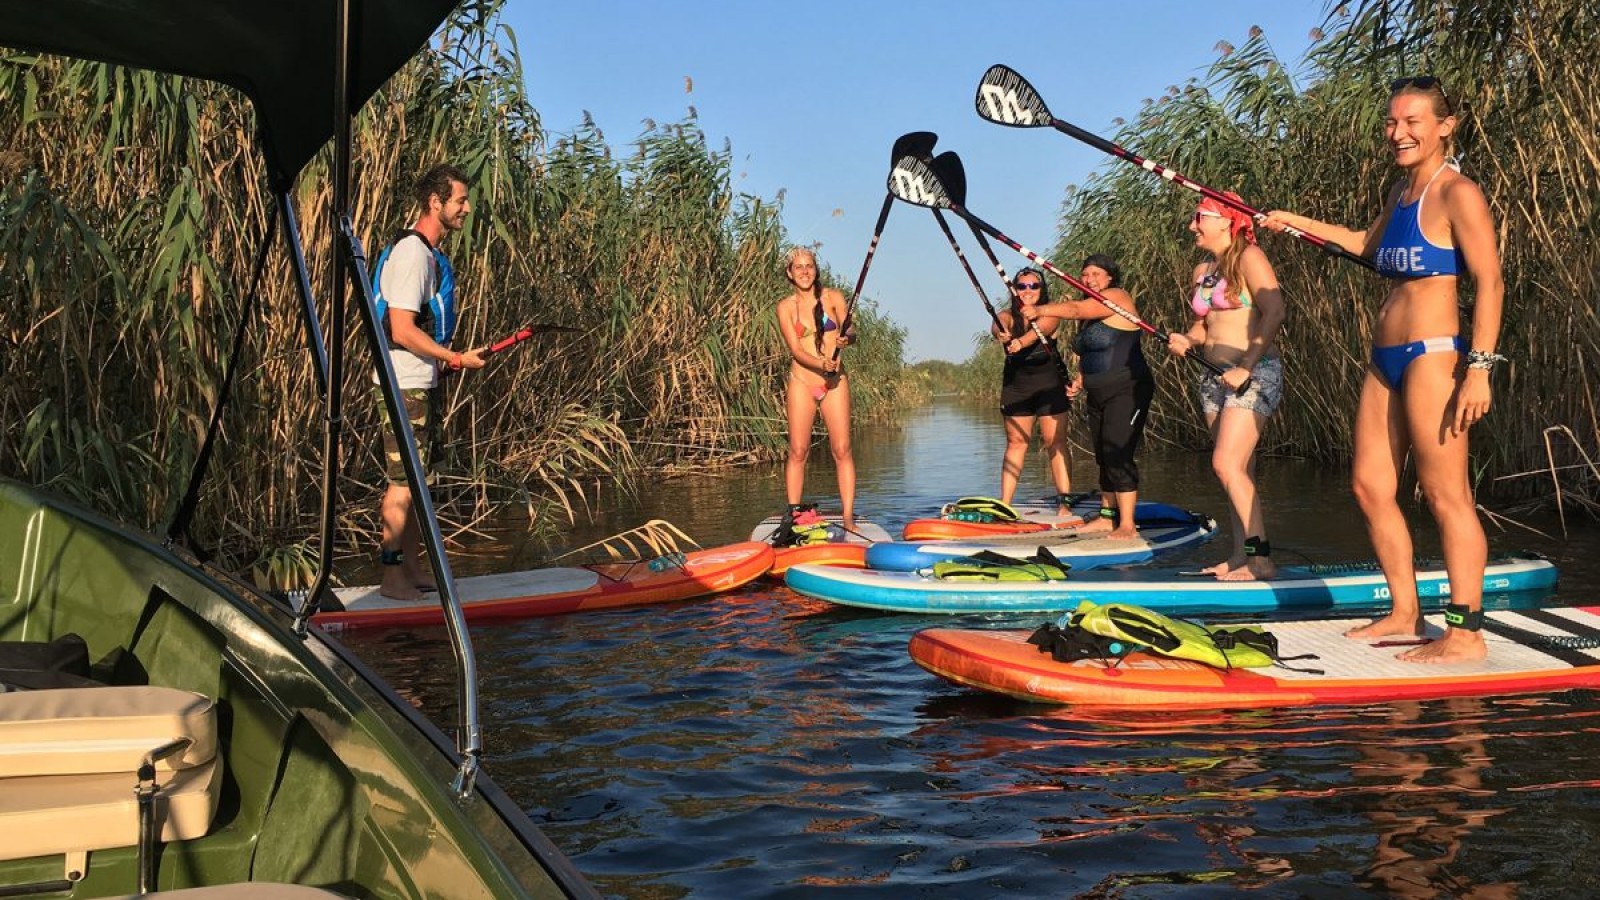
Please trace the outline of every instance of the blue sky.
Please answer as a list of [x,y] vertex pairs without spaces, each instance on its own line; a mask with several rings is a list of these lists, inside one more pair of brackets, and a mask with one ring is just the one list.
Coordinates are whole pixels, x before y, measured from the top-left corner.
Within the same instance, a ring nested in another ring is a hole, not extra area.
[[[1220,40],[1242,45],[1252,25],[1261,27],[1280,58],[1296,66],[1310,45],[1309,32],[1325,21],[1324,3],[1289,0],[1228,0],[1204,5],[1156,0],[1138,3],[939,0],[895,3],[832,0],[787,5],[725,0],[594,0],[560,3],[509,0],[505,21],[517,34],[530,94],[550,137],[573,131],[587,109],[619,153],[644,130],[644,120],[678,121],[692,104],[713,148],[732,142],[735,190],[769,199],[784,191],[784,221],[795,243],[821,242],[820,260],[849,284],[857,277],[884,194],[891,145],[903,133],[923,129],[940,135],[935,152],[960,152],[968,175],[967,208],[1035,251],[1046,252],[1054,242],[1063,190],[1104,165],[1124,165],[1052,129],[1018,130],[992,125],[975,114],[972,95],[989,65],[1003,62],[1030,79],[1055,116],[1110,138],[1117,117],[1132,118],[1144,100],[1206,73]],[[908,330],[907,358],[965,360],[988,317],[929,213],[896,203],[862,293]],[[992,296],[1002,291],[999,280],[980,256],[974,263]],[[1025,261],[1003,247],[996,247],[1010,271]]]

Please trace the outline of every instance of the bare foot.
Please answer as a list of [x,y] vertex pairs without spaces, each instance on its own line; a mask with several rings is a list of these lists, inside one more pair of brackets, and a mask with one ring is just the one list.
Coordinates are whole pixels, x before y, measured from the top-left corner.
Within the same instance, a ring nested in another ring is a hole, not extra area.
[[438,589],[431,571],[424,572],[408,565],[402,567],[410,581],[419,592],[434,592]]
[[1074,529],[1080,534],[1089,534],[1108,533],[1114,530],[1115,527],[1112,520],[1101,517],[1094,518],[1096,519],[1089,520],[1078,526]]
[[1418,637],[1424,635],[1424,626],[1421,616],[1405,617],[1392,613],[1366,625],[1346,630],[1345,636],[1354,639],[1366,639],[1399,636]]
[[1266,580],[1273,578],[1276,574],[1276,567],[1269,557],[1249,557],[1243,565],[1231,565],[1227,572],[1217,574],[1216,578],[1220,581],[1233,581]]
[[387,570],[379,591],[382,596],[404,602],[415,602],[422,599],[421,592],[399,567],[391,566]]
[[1221,579],[1237,568],[1242,567],[1245,563],[1242,558],[1237,560],[1231,559],[1200,569],[1200,574],[1205,575],[1209,574]]
[[1396,658],[1406,662],[1435,663],[1439,664],[1472,661],[1487,658],[1487,648],[1482,633],[1458,628],[1448,628],[1443,638],[1397,654]]
[[1106,535],[1107,538],[1118,540],[1137,540],[1140,536],[1136,528],[1130,526],[1116,528]]

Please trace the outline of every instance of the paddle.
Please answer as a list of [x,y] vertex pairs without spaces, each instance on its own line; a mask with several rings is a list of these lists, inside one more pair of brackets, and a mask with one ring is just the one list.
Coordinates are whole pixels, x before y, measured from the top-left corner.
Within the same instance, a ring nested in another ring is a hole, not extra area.
[[[1109,141],[1053,116],[1039,94],[1023,76],[1006,66],[997,64],[989,68],[983,75],[975,97],[975,106],[980,117],[997,124],[1020,128],[1051,127],[1104,152],[1134,164],[1161,177],[1247,215],[1259,222],[1266,214],[1239,200],[1195,182],[1174,171],[1140,157]],[[1374,263],[1336,244],[1293,228],[1285,227],[1284,232],[1309,243],[1331,255],[1375,271]]]
[[[894,196],[908,203],[933,209],[948,209],[1019,253],[1142,330],[1164,341],[1170,338],[1169,334],[1108,299],[1086,284],[1068,274],[975,215],[954,201],[937,173],[921,159],[908,156],[897,161],[889,177],[888,188]],[[1219,376],[1226,370],[1192,351],[1184,355]],[[1238,389],[1241,393],[1249,388],[1249,379]]]
[[[864,261],[854,288],[847,302],[846,313],[839,327],[840,339],[849,334],[854,308],[862,289],[894,200],[893,194],[887,194],[878,215]],[[930,132],[911,132],[903,135],[894,142],[891,153],[891,162],[905,155],[920,157],[930,154],[938,136]],[[842,346],[836,343],[832,358],[837,363]]]
[[[957,204],[964,203],[966,190],[965,172],[958,155],[952,151],[924,161],[936,171]],[[1005,333],[1005,329],[940,209],[934,208],[932,212],[951,247],[980,297],[998,332]],[[1066,363],[1055,344],[1042,331],[1036,323],[1028,323],[1047,352],[1065,387],[1071,383],[1072,377]],[[973,233],[991,260],[1010,294],[1017,295],[1009,276],[980,231],[973,227]]]
[[483,350],[483,355],[487,357],[505,351],[540,334],[555,333],[574,333],[579,331],[577,327],[566,326],[550,323],[540,323],[527,326],[493,343]]

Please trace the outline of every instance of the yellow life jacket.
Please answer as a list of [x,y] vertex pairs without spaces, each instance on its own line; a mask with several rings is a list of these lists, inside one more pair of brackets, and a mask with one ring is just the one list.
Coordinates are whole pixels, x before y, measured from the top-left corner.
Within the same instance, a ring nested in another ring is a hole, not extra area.
[[1023,517],[1013,507],[994,498],[982,497],[965,497],[944,506],[941,510],[941,517],[960,521],[983,522],[1018,522]]
[[1064,629],[1079,628],[1092,634],[1140,645],[1157,654],[1199,662],[1219,668],[1257,668],[1279,665],[1295,671],[1320,672],[1283,665],[1286,660],[1315,659],[1312,654],[1290,657],[1280,656],[1276,636],[1256,626],[1214,627],[1171,617],[1135,605],[1120,603],[1096,604],[1083,600],[1066,621]]
[[1058,559],[1042,546],[1034,556],[1024,559],[1015,558],[989,551],[981,551],[970,556],[936,561],[931,568],[933,576],[939,580],[952,581],[997,582],[1027,581],[1042,582],[1066,580],[1071,566]]

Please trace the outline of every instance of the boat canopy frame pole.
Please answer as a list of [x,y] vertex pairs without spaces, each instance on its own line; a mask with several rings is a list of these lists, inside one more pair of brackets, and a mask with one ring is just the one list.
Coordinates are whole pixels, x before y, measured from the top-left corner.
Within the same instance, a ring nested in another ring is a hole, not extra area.
[[325,403],[328,386],[328,360],[308,267],[304,253],[301,231],[291,191],[286,188],[277,193],[276,199],[281,212],[287,249],[303,309],[302,320],[305,327],[305,337],[312,360],[318,398]]
[[[301,301],[305,336],[308,343],[320,400],[324,410],[324,448],[321,501],[317,545],[317,568],[309,589],[289,593],[290,604],[295,614],[293,629],[303,640],[306,636],[312,616],[321,608],[321,598],[328,595],[332,573],[336,532],[338,464],[336,456],[330,455],[337,446],[336,430],[342,428],[329,404],[329,361],[302,242],[302,236],[290,191],[285,189],[278,192],[278,202],[283,212],[284,229],[288,253]],[[334,319],[340,318],[330,310]]]
[[461,760],[452,787],[462,802],[471,797],[482,754],[477,672],[473,649],[431,498],[424,480],[408,416],[404,415],[401,397],[385,339],[381,333],[363,248],[350,220],[350,159],[352,115],[356,107],[351,101],[351,73],[360,62],[352,59],[354,44],[352,6],[355,0],[341,0],[337,6],[333,162],[333,201],[330,208],[330,227],[338,245],[331,261],[330,294],[328,429],[325,451],[327,491],[336,492],[339,435],[342,427],[341,396],[344,362],[344,326],[349,286],[353,288],[391,426],[395,430],[413,500],[413,507],[438,585],[440,601],[457,666],[460,720],[457,742]]

